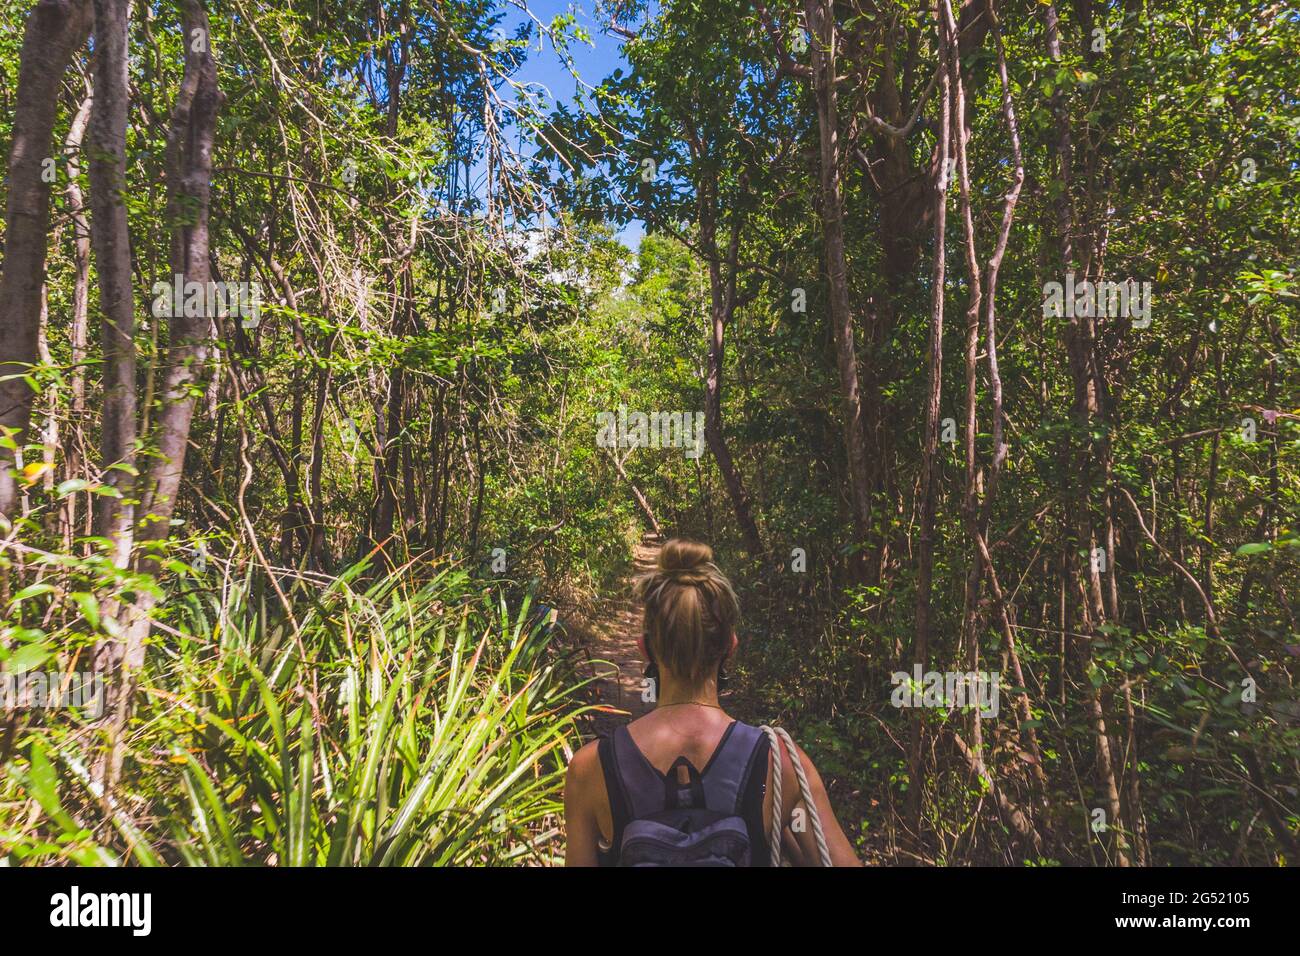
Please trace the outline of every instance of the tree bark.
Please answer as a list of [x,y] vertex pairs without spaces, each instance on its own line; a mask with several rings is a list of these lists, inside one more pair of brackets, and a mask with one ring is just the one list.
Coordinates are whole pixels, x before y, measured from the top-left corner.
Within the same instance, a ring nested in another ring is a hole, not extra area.
[[716,214],[713,204],[716,199],[716,188],[706,185],[699,202],[701,245],[707,254],[711,296],[710,331],[705,402],[705,438],[722,474],[748,553],[755,558],[766,553],[753,514],[748,493],[726,442],[723,427],[722,401],[725,360],[725,331],[735,308],[737,263],[739,239],[739,224],[733,221],[727,257],[727,271],[725,277],[717,240]]
[[101,419],[101,466],[104,483],[116,489],[118,496],[96,496],[93,533],[114,542],[114,562],[121,568],[129,563],[132,543],[135,444],[137,435],[136,394],[135,304],[132,282],[130,233],[125,203],[126,133],[129,95],[128,66],[129,0],[94,0],[95,24],[94,94],[89,128],[90,150],[89,175],[92,218],[91,229],[102,315],[103,409]]
[[[74,52],[84,44],[90,24],[90,4],[84,0],[41,0],[28,17],[22,47],[8,171],[8,198],[3,266],[0,276],[0,434],[8,435],[19,448],[26,442],[35,392],[24,377],[39,360],[39,328],[50,216],[51,181],[45,170],[53,170],[53,133],[61,81]],[[0,522],[13,521],[17,511],[19,494],[14,448],[0,448]]]
[[[198,0],[185,0],[182,10],[185,58],[184,72],[172,114],[167,150],[168,221],[172,232],[170,264],[174,273],[207,289],[212,276],[209,255],[209,204],[216,116],[221,102],[207,16]],[[146,545],[166,539],[177,502],[198,388],[209,357],[214,316],[201,309],[199,315],[184,315],[184,309],[172,308],[163,389],[153,439],[157,454],[142,485],[137,541]],[[117,777],[121,759],[121,735],[127,720],[135,676],[142,665],[155,597],[142,591],[128,609],[121,643],[106,645],[107,655],[121,667],[109,711],[112,715],[109,782]],[[145,547],[136,562],[138,571],[153,575],[159,568],[153,551]]]
[[[67,476],[76,478],[85,477],[85,464],[83,450],[86,446],[84,427],[86,408],[86,364],[88,352],[88,328],[91,246],[89,222],[86,215],[85,200],[79,180],[82,145],[93,103],[93,93],[88,91],[74,117],[64,143],[68,180],[65,190],[73,233],[75,275],[74,279],[71,342],[71,379],[70,426],[65,441],[65,457]],[[69,549],[76,533],[77,513],[76,504],[78,496],[68,495],[65,504],[65,527]]]
[[[933,567],[936,465],[942,374],[942,345],[945,278],[946,183],[941,178],[935,194],[934,233],[934,262],[932,272],[932,301],[927,355],[928,377],[923,438],[923,452],[918,503],[919,520],[913,661],[924,672],[928,665],[931,618],[931,591]],[[913,837],[919,844],[922,812],[922,711],[918,708],[913,720],[909,745],[909,782],[907,814]],[[948,169],[952,111],[950,81],[947,71],[947,27],[940,16],[941,58],[943,62],[941,123],[937,155],[938,176],[944,177]]]
[[[837,29],[831,0],[806,0],[805,7],[808,29],[812,38],[812,83],[817,109],[819,146],[821,215],[829,294],[830,320],[834,337],[849,480],[849,495],[858,546],[865,546],[870,533],[871,504],[870,471],[855,339],[855,323],[849,294],[843,220],[843,198],[838,113],[835,86]],[[854,566],[863,568],[859,551]]]

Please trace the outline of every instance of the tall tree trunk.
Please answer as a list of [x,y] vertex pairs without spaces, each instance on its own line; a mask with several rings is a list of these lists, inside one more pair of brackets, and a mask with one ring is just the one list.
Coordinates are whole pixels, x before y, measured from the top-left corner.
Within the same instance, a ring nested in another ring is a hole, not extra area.
[[705,439],[718,465],[732,503],[747,551],[753,557],[763,556],[765,551],[753,514],[748,493],[726,442],[723,427],[722,401],[725,360],[725,331],[735,308],[737,263],[739,240],[739,223],[733,220],[724,276],[722,258],[717,245],[716,182],[703,189],[699,204],[701,244],[707,255],[710,286],[710,332],[705,401]]
[[[1098,457],[1090,437],[1099,409],[1098,385],[1095,364],[1095,319],[1074,313],[1065,332],[1070,372],[1074,388],[1075,449],[1072,458],[1072,474],[1077,478],[1067,502],[1067,525],[1075,536],[1074,552],[1082,551],[1082,585],[1077,596],[1078,633],[1090,635],[1106,618],[1099,561],[1092,559],[1097,540],[1089,499],[1092,477],[1097,473]],[[1054,204],[1060,265],[1065,273],[1076,268],[1075,219],[1073,204],[1073,150],[1068,110],[1059,89],[1050,101],[1055,118],[1054,153],[1061,187]],[[1093,688],[1088,698],[1088,716],[1096,743],[1096,765],[1099,787],[1106,806],[1108,829],[1113,835],[1114,862],[1123,867],[1130,864],[1115,765],[1100,688]],[[1059,19],[1054,3],[1042,8],[1048,56],[1055,62],[1062,60]],[[1068,586],[1075,591],[1077,557],[1064,564],[1074,579]],[[1086,666],[1091,666],[1091,646],[1086,642],[1082,652]],[[1105,474],[1108,453],[1103,449],[1101,469]],[[1106,553],[1107,564],[1114,556]]]
[[[978,344],[982,285],[973,213],[965,128],[960,119],[965,116],[965,89],[955,41],[956,26],[948,0],[939,0],[949,36],[948,77],[956,122],[952,145],[956,166],[968,292],[965,320],[964,378],[965,382],[964,439],[965,486],[962,503],[962,518],[971,543],[970,560],[966,575],[960,641],[966,647],[968,672],[977,671],[979,662],[979,632],[983,617],[980,603],[983,581],[978,542],[981,532],[980,486],[983,473],[977,462],[978,378]],[[971,715],[972,745],[975,753],[982,755],[982,732],[980,714],[976,708]]]
[[[24,377],[39,360],[39,326],[47,250],[54,149],[52,139],[61,81],[74,52],[84,44],[91,20],[88,0],[40,0],[27,19],[22,48],[8,170],[8,198],[3,266],[0,276],[0,435],[9,435],[19,448],[26,442],[35,393]],[[19,495],[14,449],[0,447],[0,522],[13,520],[17,512]]]
[[[167,148],[168,221],[172,231],[170,266],[184,283],[196,283],[206,290],[212,278],[209,254],[209,208],[216,115],[221,102],[207,16],[199,0],[184,0],[182,11],[185,58],[184,73],[173,110]],[[191,317],[175,307],[169,323],[166,369],[153,439],[157,454],[142,486],[138,539],[143,545],[166,539],[177,502],[198,388],[208,361],[214,317],[205,313]],[[113,647],[120,662],[116,699],[112,701],[111,754],[108,781],[115,779],[121,766],[121,734],[125,726],[135,677],[143,663],[154,596],[142,591],[128,610],[122,643]],[[150,574],[158,571],[158,561],[148,549],[142,549],[136,570]]]
[[[389,371],[387,392],[381,409],[377,404],[376,414],[385,416],[384,439],[375,462],[375,492],[370,533],[372,546],[382,547],[384,556],[390,567],[397,565],[399,558],[393,538],[398,511],[398,478],[402,449],[407,440],[405,432],[405,403],[407,388],[405,371],[400,361]],[[405,21],[407,10],[403,3],[392,20],[382,1],[375,4],[376,17],[382,30],[382,58],[385,80],[385,133],[391,138],[396,137],[399,128],[402,88],[407,69],[410,34]],[[412,332],[414,306],[410,256],[414,253],[417,223],[412,222],[402,261],[383,270],[387,283],[393,289],[392,332],[399,340]],[[402,237],[395,237],[397,243],[402,243]]]
[[[944,296],[946,273],[946,177],[949,171],[952,103],[947,65],[947,27],[940,16],[941,58],[945,67],[941,83],[941,119],[935,166],[937,180],[934,220],[934,255],[930,325],[927,352],[928,384],[926,396],[922,462],[918,503],[919,521],[913,662],[924,672],[928,666],[931,619],[931,589],[933,568],[936,466],[942,375],[942,347]],[[923,792],[922,779],[922,710],[917,707],[913,720],[909,745],[909,782],[907,814],[913,837],[920,845]]]
[[132,282],[130,233],[125,202],[126,132],[129,94],[128,68],[129,0],[95,0],[94,92],[89,129],[90,151],[89,174],[92,217],[91,228],[102,314],[103,405],[101,419],[101,466],[104,483],[116,489],[118,496],[96,496],[94,533],[115,542],[114,563],[124,568],[129,561],[132,542],[135,441],[137,436],[136,393],[135,305]]
[[[65,439],[65,457],[67,476],[84,478],[85,466],[86,363],[88,351],[88,316],[91,250],[89,223],[86,215],[85,200],[79,180],[82,143],[89,121],[94,93],[89,92],[82,100],[65,139],[65,150],[68,182],[65,190],[73,233],[74,265],[73,310],[71,336],[71,358],[73,367],[71,374],[70,426]],[[69,548],[76,533],[78,495],[68,495],[65,501],[65,530]]]
[[[168,138],[168,217],[172,232],[170,260],[173,273],[206,289],[212,280],[209,253],[209,205],[216,117],[222,97],[218,88],[208,20],[199,0],[184,0],[183,21],[186,40],[184,74],[173,112]],[[174,315],[169,322],[168,356],[154,438],[158,455],[150,469],[142,498],[141,539],[149,542],[163,538],[178,495],[195,403],[193,386],[203,378],[210,350],[214,316],[204,314],[196,316]]]
[[[871,497],[869,463],[855,340],[855,325],[849,294],[843,223],[843,198],[837,100],[835,89],[837,30],[832,0],[805,0],[807,26],[811,35],[812,81],[818,114],[821,215],[829,294],[830,318],[835,344],[849,483],[849,494],[857,545],[865,547],[870,531]],[[854,562],[860,573],[863,566],[860,550]]]
[[[95,258],[101,310],[103,389],[101,421],[101,467],[104,483],[116,489],[117,496],[97,496],[94,503],[93,532],[113,542],[113,561],[120,569],[129,565],[133,538],[134,455],[137,434],[135,322],[129,226],[125,204],[126,130],[129,93],[128,57],[130,0],[94,0],[95,55],[92,80],[94,89],[88,132],[90,143],[89,175],[91,210],[91,237]],[[99,640],[93,652],[94,668],[105,676],[105,723],[109,732],[108,751],[97,758],[92,772],[97,780],[108,786],[116,775],[118,727],[115,717],[117,703],[127,696],[118,677],[126,648],[121,635]],[[130,611],[111,599],[102,607],[103,616],[130,622]]]

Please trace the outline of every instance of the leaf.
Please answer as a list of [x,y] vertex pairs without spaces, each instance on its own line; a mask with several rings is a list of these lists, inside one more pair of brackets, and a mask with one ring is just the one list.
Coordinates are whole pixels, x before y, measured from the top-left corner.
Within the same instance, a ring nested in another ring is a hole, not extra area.
[[36,583],[28,586],[18,591],[12,598],[10,602],[11,606],[16,605],[29,598],[52,592],[56,589],[51,585],[47,583]]
[[83,616],[93,629],[98,629],[100,621],[99,605],[94,595],[86,592],[74,592],[71,596],[79,607]]
[[58,484],[55,489],[55,492],[58,497],[64,497],[71,494],[92,489],[92,484],[88,481],[84,479],[68,479]]
[[61,823],[66,821],[65,828],[75,829],[71,821],[64,812],[58,795],[57,782],[57,775],[46,754],[44,746],[38,740],[33,742],[30,755],[31,768],[27,781],[27,788],[49,817]]
[[1266,552],[1271,550],[1272,546],[1271,542],[1256,542],[1243,545],[1237,549],[1236,555],[1240,556],[1256,554]]
[[35,668],[52,656],[51,650],[45,644],[35,643],[25,645],[12,653],[6,662],[5,669],[8,674],[19,674],[24,673]]

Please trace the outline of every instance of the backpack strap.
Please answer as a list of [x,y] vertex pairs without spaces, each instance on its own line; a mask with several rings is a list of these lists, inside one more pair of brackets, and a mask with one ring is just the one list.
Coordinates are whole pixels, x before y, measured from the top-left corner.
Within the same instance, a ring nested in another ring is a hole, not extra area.
[[619,766],[612,736],[606,736],[599,739],[597,752],[601,767],[611,811],[612,823],[611,848],[608,852],[611,866],[616,860],[624,829],[631,818],[629,801],[619,773]]
[[[688,758],[683,755],[676,758],[664,778],[664,809],[708,808],[702,776]],[[687,770],[687,782],[684,784],[679,781],[681,767]]]
[[629,820],[640,819],[665,810],[665,778],[650,764],[634,742],[626,725],[620,725],[614,731],[611,737],[615,768],[621,790],[626,800]]
[[598,749],[614,822],[614,841],[617,846],[627,823],[683,804],[678,774],[679,766],[686,766],[689,774],[687,789],[690,804],[729,814],[739,814],[765,740],[763,732],[756,727],[733,720],[703,771],[697,771],[686,757],[679,757],[665,776],[651,766],[634,742],[626,725],[619,725],[609,737],[601,739]]
[[739,814],[748,782],[753,770],[763,738],[762,732],[756,727],[735,720],[729,728],[715,753],[702,773],[707,807],[718,811]]

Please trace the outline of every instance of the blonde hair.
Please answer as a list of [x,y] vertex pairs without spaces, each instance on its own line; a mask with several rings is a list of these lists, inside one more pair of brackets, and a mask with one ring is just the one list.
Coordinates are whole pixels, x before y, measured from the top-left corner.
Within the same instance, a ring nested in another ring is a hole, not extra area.
[[648,652],[653,660],[693,686],[700,686],[716,673],[718,666],[730,648],[730,639],[739,616],[739,604],[730,582],[714,562],[711,547],[688,539],[675,538],[666,542],[659,554],[656,569],[638,577],[634,591],[636,598],[644,604],[644,628]]

